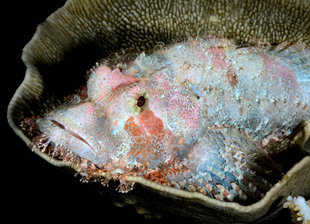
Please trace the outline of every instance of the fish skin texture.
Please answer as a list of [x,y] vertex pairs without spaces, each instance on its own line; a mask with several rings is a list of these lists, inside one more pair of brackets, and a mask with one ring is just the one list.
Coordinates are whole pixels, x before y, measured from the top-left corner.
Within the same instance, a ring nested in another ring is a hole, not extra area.
[[87,97],[76,103],[66,104],[50,112],[36,121],[42,137],[49,140],[41,144],[52,144],[57,148],[65,149],[103,169],[111,178],[124,180],[126,175],[137,175],[164,185],[190,191],[197,191],[216,199],[228,201],[251,201],[259,199],[281,176],[276,166],[266,154],[264,147],[274,141],[281,141],[291,134],[296,126],[310,118],[310,90],[309,65],[304,63],[309,60],[309,49],[295,45],[285,49],[282,45],[273,50],[264,46],[239,48],[227,39],[206,38],[194,39],[171,45],[149,54],[142,53],[133,61],[126,63],[120,63],[113,67],[102,64],[93,68],[87,83]]

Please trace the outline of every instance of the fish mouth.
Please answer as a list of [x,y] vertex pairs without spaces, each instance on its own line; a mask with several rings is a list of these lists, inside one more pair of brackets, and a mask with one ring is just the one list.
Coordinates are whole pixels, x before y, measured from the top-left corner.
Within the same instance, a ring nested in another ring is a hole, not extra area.
[[83,142],[84,143],[97,155],[96,151],[94,149],[85,139],[75,132],[68,128],[67,128],[62,124],[55,120],[51,119],[50,121],[55,125],[63,130],[69,134],[73,137]]
[[[88,166],[94,166],[102,169],[102,167],[93,163],[91,159],[87,159],[78,153],[72,148],[75,146],[71,146],[65,143],[64,139],[69,139],[74,142],[77,146],[79,145],[85,148],[89,151],[93,153],[95,158],[97,155],[96,151],[89,141],[84,138],[79,134],[75,131],[67,127],[62,123],[52,118],[48,118],[34,117],[25,119],[21,124],[22,129],[24,130],[31,139],[30,148],[34,151],[38,151],[44,154],[52,160],[60,162],[68,163],[75,167],[81,166],[83,163],[87,162]],[[56,131],[58,136],[62,135],[62,139],[58,140],[53,135]],[[47,131],[44,129],[42,129],[42,125],[47,129],[51,131]]]

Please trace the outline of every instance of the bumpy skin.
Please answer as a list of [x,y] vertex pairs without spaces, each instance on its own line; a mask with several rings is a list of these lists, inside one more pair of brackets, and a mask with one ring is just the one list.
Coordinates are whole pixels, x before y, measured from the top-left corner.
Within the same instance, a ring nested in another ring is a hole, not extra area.
[[[133,62],[119,64],[114,68],[110,68],[106,65],[100,65],[93,69],[87,84],[87,98],[76,104],[64,106],[49,113],[36,121],[42,134],[33,141],[44,150],[55,145],[54,154],[65,160],[69,152],[82,159],[82,163],[90,162],[98,169],[107,172],[107,178],[126,180],[126,175],[138,175],[165,185],[191,191],[197,191],[219,200],[251,202],[261,197],[279,177],[278,166],[269,158],[263,147],[271,142],[280,141],[291,133],[294,127],[310,117],[309,68],[300,64],[309,58],[309,51],[300,46],[293,46],[283,51],[265,49],[257,47],[239,48],[227,40],[207,38],[190,41],[170,46],[147,56],[143,53]],[[124,185],[119,190],[128,191],[130,187]],[[291,55],[295,56],[293,61]]]

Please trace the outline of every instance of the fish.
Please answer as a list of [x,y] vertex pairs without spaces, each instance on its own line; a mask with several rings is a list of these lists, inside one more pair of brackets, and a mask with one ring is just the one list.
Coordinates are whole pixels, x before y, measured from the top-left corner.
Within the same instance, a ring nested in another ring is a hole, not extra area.
[[307,126],[310,118],[310,67],[308,62],[310,58],[310,49],[300,43],[292,45],[283,43],[277,46],[239,46],[232,41],[224,38],[198,37],[126,58],[103,60],[92,68],[86,83],[77,94],[68,97],[67,102],[39,117],[25,119],[20,126],[32,137],[32,147],[36,147],[55,158],[75,165],[85,180],[93,179],[106,185],[109,180],[119,180],[118,191],[125,193],[133,189],[134,183],[127,180],[127,176],[140,176],[162,185],[187,191],[197,192],[219,200],[249,204],[259,200],[284,174],[283,167],[274,158],[290,147],[289,139],[293,139],[299,129]]

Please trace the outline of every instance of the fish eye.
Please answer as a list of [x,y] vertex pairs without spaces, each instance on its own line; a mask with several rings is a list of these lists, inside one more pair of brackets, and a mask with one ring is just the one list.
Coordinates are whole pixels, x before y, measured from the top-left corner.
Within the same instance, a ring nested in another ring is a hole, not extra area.
[[144,96],[142,95],[138,97],[140,98],[137,99],[136,105],[139,107],[143,107],[145,104],[146,100]]

